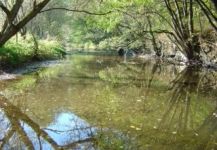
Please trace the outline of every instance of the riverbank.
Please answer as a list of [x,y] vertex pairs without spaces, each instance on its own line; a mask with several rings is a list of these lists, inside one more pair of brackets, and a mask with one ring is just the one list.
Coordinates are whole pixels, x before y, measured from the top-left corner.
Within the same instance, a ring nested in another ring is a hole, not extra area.
[[1,69],[0,75],[4,74],[5,72],[9,72],[32,62],[38,62],[48,60],[55,60],[63,58],[66,53],[63,47],[59,42],[55,40],[51,40],[47,39],[35,41],[35,40],[28,36],[24,39],[22,38],[18,41],[14,39],[11,40],[2,47],[0,47],[0,71]]
[[[140,60],[143,61],[141,62],[149,60],[163,64],[178,66],[181,66],[185,68],[190,67],[196,67],[196,66],[202,69],[208,70],[217,71],[217,65],[215,64],[203,64],[199,65],[195,63],[196,64],[190,64],[186,61],[179,59],[182,56],[177,56],[173,58],[167,57],[158,57],[154,55],[148,54],[141,54],[132,56],[120,57],[116,51],[86,51],[75,50],[67,52],[67,55],[71,55],[88,56],[107,56],[116,57],[121,61],[124,63],[131,64],[135,64],[132,62]],[[55,59],[51,60],[44,60],[38,61],[32,60],[24,63],[14,68],[14,67],[9,70],[5,71],[0,71],[0,80],[11,80],[15,79],[21,75],[26,74],[33,72],[35,72],[40,69],[42,68],[53,67],[62,63],[65,60],[61,61],[60,59]],[[100,61],[98,62],[97,60],[97,63],[101,63]]]
[[156,56],[154,52],[148,54],[144,53],[136,53],[135,51],[131,50],[125,51],[125,55],[121,56],[119,56],[118,50],[113,50],[115,49],[110,50],[106,49],[106,50],[99,49],[101,50],[87,50],[89,51],[82,50],[78,50],[74,49],[70,54],[74,55],[75,54],[84,55],[103,56],[118,56],[121,58],[123,58],[123,62],[127,62],[128,60],[132,60],[138,58],[144,60],[154,60],[152,61],[158,60],[163,63],[165,63],[179,66],[192,67],[198,67],[215,71],[217,71],[217,63],[215,62],[206,61],[202,62],[192,61],[188,61],[186,57],[180,52],[176,52],[175,56],[170,53],[166,53],[161,57]]

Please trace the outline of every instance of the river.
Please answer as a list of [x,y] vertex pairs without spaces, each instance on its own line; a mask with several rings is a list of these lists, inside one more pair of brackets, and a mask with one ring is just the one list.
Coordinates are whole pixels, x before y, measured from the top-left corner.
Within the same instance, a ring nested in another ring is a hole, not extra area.
[[126,61],[122,58],[114,56],[109,56],[73,54],[55,65],[44,67],[31,73],[22,74],[14,80],[8,80],[0,81],[0,89],[1,93],[0,102],[0,149],[7,150],[40,149],[44,150],[53,149],[100,150],[168,150],[194,150],[217,149],[217,116],[217,73],[213,71],[194,67],[189,68],[169,64],[156,60],[133,58]]

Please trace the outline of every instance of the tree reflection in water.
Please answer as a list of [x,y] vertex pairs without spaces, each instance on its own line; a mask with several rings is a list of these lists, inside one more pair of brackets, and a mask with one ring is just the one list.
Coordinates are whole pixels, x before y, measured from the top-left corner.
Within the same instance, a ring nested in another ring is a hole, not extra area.
[[63,149],[81,148],[85,148],[89,147],[89,149],[93,148],[94,138],[95,128],[89,127],[87,123],[76,116],[72,114],[61,114],[57,119],[56,123],[54,123],[47,128],[42,129],[40,126],[24,113],[17,107],[10,102],[2,95],[0,98],[0,132],[1,130],[0,139],[0,149],[51,149],[51,148],[56,150]]
[[[193,149],[202,149],[200,150],[216,148],[216,144],[215,142],[217,138],[216,129],[217,131],[217,108],[211,111],[207,110],[209,115],[204,114],[204,112],[199,112],[202,111],[204,106],[201,105],[200,101],[204,101],[208,102],[210,99],[204,99],[203,94],[214,96],[213,94],[216,93],[216,88],[217,84],[215,78],[216,80],[216,75],[212,72],[207,73],[200,70],[200,68],[188,67],[178,74],[175,80],[172,82],[170,90],[172,96],[168,100],[168,104],[166,109],[159,124],[159,129],[162,130],[171,132],[175,134],[178,134],[186,138],[185,140],[190,139],[188,142],[192,142],[190,147]],[[215,100],[210,102],[211,103],[216,104]],[[187,146],[187,142],[185,143]]]
[[200,79],[199,72],[196,70],[192,70],[192,68],[186,68],[186,69],[182,71],[172,83],[171,89],[172,91],[171,97],[169,100],[168,108],[167,109],[163,116],[162,121],[161,127],[171,127],[171,125],[175,126],[176,130],[186,130],[189,124],[189,121],[193,119],[191,114],[191,103],[193,94],[194,94],[198,95],[198,91],[197,91]]
[[[30,79],[24,78],[31,84],[37,82],[36,89],[33,90],[34,94],[24,95],[24,98],[18,98],[17,103],[21,100],[28,100],[25,107],[30,109],[29,116],[22,112],[20,107],[15,106],[2,96],[0,100],[0,149],[77,149],[134,149],[138,150],[153,149],[208,149],[216,148],[215,143],[217,137],[215,132],[217,125],[216,119],[217,113],[215,107],[216,103],[213,99],[217,98],[216,89],[216,73],[207,72],[199,68],[187,68],[182,71],[176,66],[166,65],[159,62],[154,63],[152,62],[137,63],[106,65],[112,62],[109,58],[108,62],[102,63],[96,67],[96,62],[89,63],[89,59],[77,62],[74,66],[67,66],[75,70],[65,69],[69,71],[62,74],[57,71],[52,71],[38,74],[36,78],[43,78],[43,80],[35,80],[32,75]],[[34,121],[34,114],[44,117],[55,113],[64,109],[66,112],[56,115],[56,119],[51,124],[47,125],[53,119],[53,115],[47,119],[40,119],[40,125]],[[73,114],[67,112],[75,112],[93,124],[98,128],[91,128],[85,121],[80,119]],[[47,113],[47,111],[36,113],[32,110],[39,107],[43,110],[49,109],[52,104],[56,107],[51,107],[52,113]],[[41,128],[42,120],[46,120],[45,124],[46,128]],[[47,107],[43,107],[42,101],[51,104]],[[51,96],[55,97],[56,101],[50,100]],[[56,110],[62,104],[64,104],[63,108]],[[42,98],[38,100],[35,99],[38,95]],[[50,97],[47,93],[51,93],[55,91]],[[54,77],[49,76],[54,72]],[[79,63],[81,67],[76,67]],[[35,102],[35,105],[29,105]]]

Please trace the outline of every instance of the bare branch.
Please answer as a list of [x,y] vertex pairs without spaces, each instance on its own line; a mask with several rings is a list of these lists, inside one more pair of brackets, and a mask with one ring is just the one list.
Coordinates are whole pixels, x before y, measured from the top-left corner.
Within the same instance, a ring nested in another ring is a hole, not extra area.
[[63,8],[59,7],[61,8],[51,8],[44,10],[40,11],[40,13],[51,11],[56,10],[60,10],[74,12],[85,13],[91,15],[106,15],[111,13],[114,11],[110,11],[103,13],[99,13],[91,12],[84,10],[71,9],[67,8]]

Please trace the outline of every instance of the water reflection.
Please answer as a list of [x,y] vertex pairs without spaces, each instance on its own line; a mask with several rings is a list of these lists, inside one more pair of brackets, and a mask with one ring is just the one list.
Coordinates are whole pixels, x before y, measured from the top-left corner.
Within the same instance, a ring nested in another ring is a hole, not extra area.
[[[0,149],[60,149],[69,149],[74,148],[81,149],[85,148],[92,149],[93,147],[92,143],[94,139],[92,138],[95,133],[95,129],[93,128],[86,122],[75,115],[70,113],[66,113],[58,114],[55,121],[45,128],[40,127],[40,125],[35,122],[24,113],[17,107],[7,100],[5,97],[1,96],[0,101],[0,107],[1,111],[0,115],[1,119],[0,121],[1,127],[0,132],[1,130],[0,141]],[[80,145],[82,143],[86,144]]]
[[21,77],[19,80],[9,83],[7,87],[3,88],[2,93],[11,100],[9,101],[3,98],[0,102],[1,110],[0,116],[1,124],[0,132],[1,146],[5,149],[25,147],[40,149],[121,149],[129,150],[134,149],[138,150],[159,149],[209,149],[216,148],[217,136],[215,131],[217,126],[216,119],[217,115],[216,104],[217,73],[199,68],[185,68],[178,66],[166,64],[160,61],[133,59],[125,63],[119,57],[105,56],[76,56],[69,58],[63,63],[57,67],[43,69],[35,73]]
[[192,115],[192,108],[191,104],[198,100],[199,89],[201,77],[199,73],[200,73],[198,69],[192,68],[187,68],[178,74],[176,78],[172,82],[172,84],[170,88],[171,90],[171,97],[168,102],[168,107],[162,118],[161,125],[159,125],[163,128],[166,127],[168,128],[172,126],[172,130],[176,130],[173,132],[177,132],[177,130],[184,131],[193,126],[195,126],[190,123],[194,123],[191,121],[195,118]]
[[[169,97],[165,111],[159,121],[158,125],[158,129],[165,132],[174,134],[177,139],[176,144],[179,145],[183,140],[185,144],[178,146],[182,149],[198,149],[202,150],[207,149],[215,149],[216,147],[215,141],[217,137],[216,133],[217,125],[216,119],[217,115],[216,104],[216,98],[212,99],[215,101],[209,101],[209,98],[205,99],[204,94],[208,96],[208,93],[215,93],[216,91],[215,73],[211,72],[205,72],[201,71],[201,68],[196,68],[188,67],[181,71],[177,76],[171,83],[169,91]],[[206,105],[208,103],[214,106],[211,110],[210,107]]]

